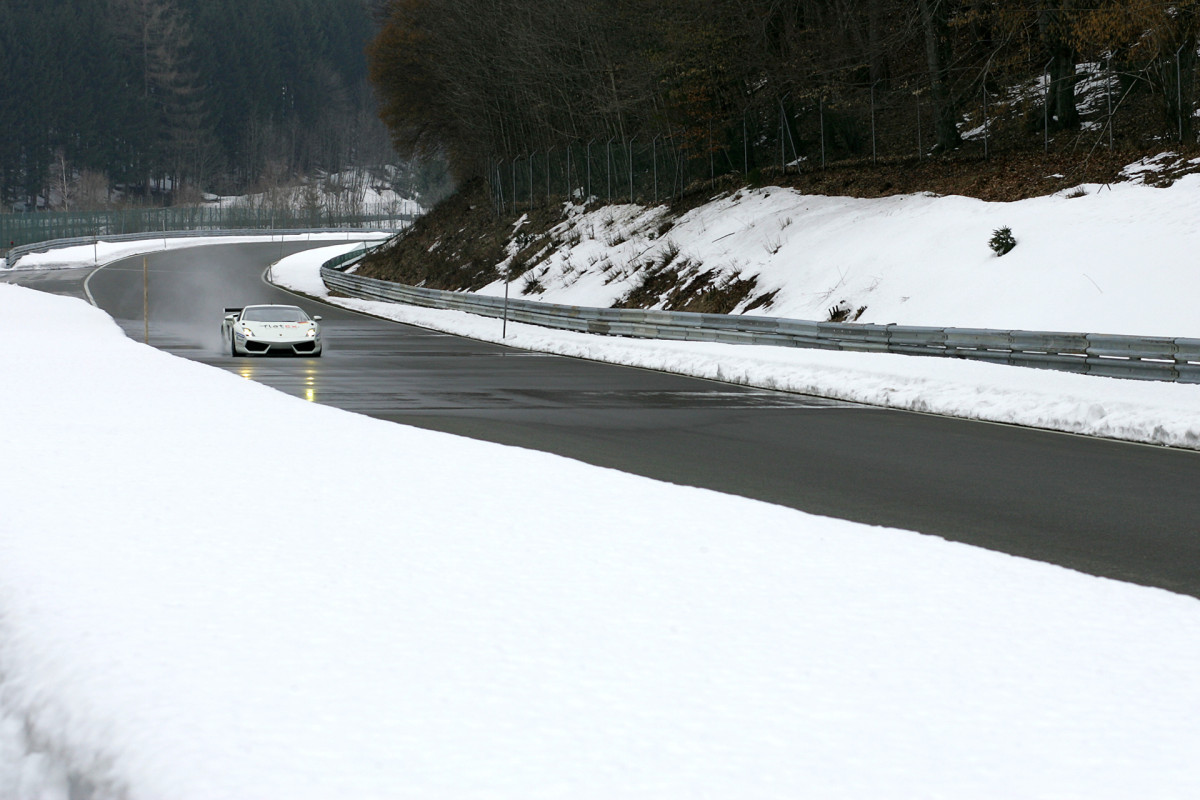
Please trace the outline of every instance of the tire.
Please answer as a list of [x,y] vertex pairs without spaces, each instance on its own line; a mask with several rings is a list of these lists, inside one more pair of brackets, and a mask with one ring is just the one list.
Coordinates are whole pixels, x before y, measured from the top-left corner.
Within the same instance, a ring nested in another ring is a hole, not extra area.
[[239,353],[237,352],[236,347],[234,336],[231,330],[230,335],[230,352],[231,356],[235,358],[240,357]]

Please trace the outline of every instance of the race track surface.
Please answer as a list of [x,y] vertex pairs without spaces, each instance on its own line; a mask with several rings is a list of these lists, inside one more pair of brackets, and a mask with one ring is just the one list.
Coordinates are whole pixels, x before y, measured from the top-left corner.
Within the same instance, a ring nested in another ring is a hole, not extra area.
[[[150,255],[151,343],[178,355],[231,371],[296,396],[386,420],[549,452],[662,480],[742,495],[824,515],[918,531],[1108,577],[1200,595],[1200,454],[875,408],[521,351],[363,316],[296,297],[265,284],[260,276],[267,263],[307,245],[217,245]],[[324,317],[325,355],[322,359],[233,358],[221,350],[219,335],[222,308],[260,302],[294,303]],[[88,282],[95,301],[139,341],[143,336],[141,256],[97,271]],[[77,295],[84,272],[25,280],[38,288]],[[530,487],[530,491],[553,492],[553,487]]]

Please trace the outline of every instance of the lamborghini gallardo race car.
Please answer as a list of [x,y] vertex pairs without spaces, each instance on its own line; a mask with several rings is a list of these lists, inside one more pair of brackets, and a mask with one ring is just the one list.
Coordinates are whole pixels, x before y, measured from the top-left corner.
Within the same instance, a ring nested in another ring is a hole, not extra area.
[[321,316],[311,317],[299,307],[288,305],[253,305],[242,308],[226,308],[222,328],[223,342],[232,356],[261,355],[278,353],[318,357],[322,354],[322,339],[319,323]]

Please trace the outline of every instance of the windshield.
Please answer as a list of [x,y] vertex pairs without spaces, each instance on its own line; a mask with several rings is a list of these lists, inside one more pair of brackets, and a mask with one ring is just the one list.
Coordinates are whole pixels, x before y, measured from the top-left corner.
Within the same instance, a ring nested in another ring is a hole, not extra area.
[[308,315],[300,308],[289,306],[262,306],[246,308],[243,312],[241,319],[245,321],[274,322],[304,322],[309,320]]

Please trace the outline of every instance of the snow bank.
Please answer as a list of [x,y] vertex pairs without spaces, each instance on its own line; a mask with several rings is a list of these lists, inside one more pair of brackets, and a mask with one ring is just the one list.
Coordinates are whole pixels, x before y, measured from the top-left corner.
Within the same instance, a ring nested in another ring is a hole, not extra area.
[[106,315],[79,302],[0,284],[0,337],[16,342],[39,329],[40,348],[0,352],[5,379],[0,537],[0,796],[58,800],[89,786],[95,798],[205,800],[260,798],[965,797],[1186,797],[1199,793],[1200,602],[905,532],[864,527],[729,496],[654,482],[550,456],[394,425],[294,399],[221,370],[172,357],[128,340]]

